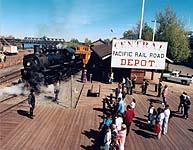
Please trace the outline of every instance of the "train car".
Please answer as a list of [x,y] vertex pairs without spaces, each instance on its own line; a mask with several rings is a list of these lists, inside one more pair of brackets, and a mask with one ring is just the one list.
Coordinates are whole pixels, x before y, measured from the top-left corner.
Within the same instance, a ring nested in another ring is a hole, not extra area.
[[74,74],[82,70],[83,64],[83,62],[80,56],[76,55],[74,49],[70,48],[56,49],[58,48],[41,48],[35,45],[34,50],[34,54],[31,54],[24,56],[23,61],[23,68],[21,71],[22,79],[30,85],[34,90],[39,91],[42,84],[47,85],[52,84],[58,81],[59,80],[64,80],[62,79],[67,78],[72,74]]

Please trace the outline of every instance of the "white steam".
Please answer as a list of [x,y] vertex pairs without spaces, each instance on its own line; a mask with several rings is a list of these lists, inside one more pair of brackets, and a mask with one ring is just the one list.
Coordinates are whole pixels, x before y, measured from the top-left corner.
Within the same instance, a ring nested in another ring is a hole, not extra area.
[[9,87],[1,87],[0,92],[0,96],[4,94],[18,94],[16,95],[24,94],[25,90],[24,89],[24,84],[23,83]]

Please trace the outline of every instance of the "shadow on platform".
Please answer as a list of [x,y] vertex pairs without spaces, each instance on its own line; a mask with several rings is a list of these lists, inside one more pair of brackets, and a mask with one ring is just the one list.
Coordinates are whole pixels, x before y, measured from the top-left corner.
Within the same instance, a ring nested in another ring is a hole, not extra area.
[[135,117],[135,120],[136,118],[139,122],[139,120],[142,121],[147,122],[147,119],[142,118],[138,117]]
[[193,129],[187,129],[192,132],[193,132]]
[[149,101],[151,103],[155,103],[162,104],[162,101],[158,99],[149,99],[146,101]]
[[171,111],[170,119],[174,117],[183,118],[184,118],[183,115],[184,114],[179,113],[181,112],[175,111]]
[[146,122],[143,122],[139,120],[134,120],[133,122],[135,123],[135,127],[136,126],[140,129],[148,131],[153,132],[152,126],[151,128]]
[[156,135],[154,134],[152,134],[142,130],[138,130],[132,129],[135,133],[139,135],[144,137],[145,138],[156,138]]
[[81,149],[82,148],[86,150],[96,150],[100,149],[100,147],[102,144],[103,140],[102,136],[99,131],[98,131],[91,129],[88,131],[86,131],[86,130],[81,133],[82,134],[86,136],[87,138],[91,140],[92,144],[93,145],[84,146],[86,145],[81,145]]
[[30,118],[29,113],[28,111],[19,109],[18,111],[17,109],[17,113],[22,116],[24,116]]

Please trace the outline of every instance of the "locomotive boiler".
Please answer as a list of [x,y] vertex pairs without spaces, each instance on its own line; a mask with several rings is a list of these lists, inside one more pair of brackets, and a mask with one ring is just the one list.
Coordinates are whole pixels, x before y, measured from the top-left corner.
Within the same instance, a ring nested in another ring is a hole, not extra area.
[[59,49],[55,47],[53,48],[41,48],[35,45],[34,50],[34,54],[31,54],[24,56],[23,61],[23,69],[21,69],[22,80],[23,80],[29,84],[34,90],[39,91],[42,84],[47,85],[55,83],[60,80],[62,80],[69,77],[69,76],[74,74],[80,71],[81,70],[83,65],[82,60],[79,56],[75,54],[75,50],[71,48],[65,48]]

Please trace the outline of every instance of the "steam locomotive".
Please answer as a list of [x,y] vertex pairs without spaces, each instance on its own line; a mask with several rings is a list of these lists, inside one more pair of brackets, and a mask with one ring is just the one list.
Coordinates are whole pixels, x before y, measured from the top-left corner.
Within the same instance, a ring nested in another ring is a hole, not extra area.
[[75,50],[71,48],[63,48],[59,49],[55,47],[54,48],[50,47],[49,48],[43,47],[45,48],[41,48],[38,46],[34,46],[34,54],[31,54],[24,56],[23,61],[23,69],[21,69],[21,72],[22,80],[28,83],[32,89],[33,88],[36,91],[40,91],[40,88],[42,84],[47,85],[56,83],[56,82],[64,79],[69,77],[69,76],[74,74],[78,72],[82,69],[83,64],[82,60],[79,56],[75,54]]

